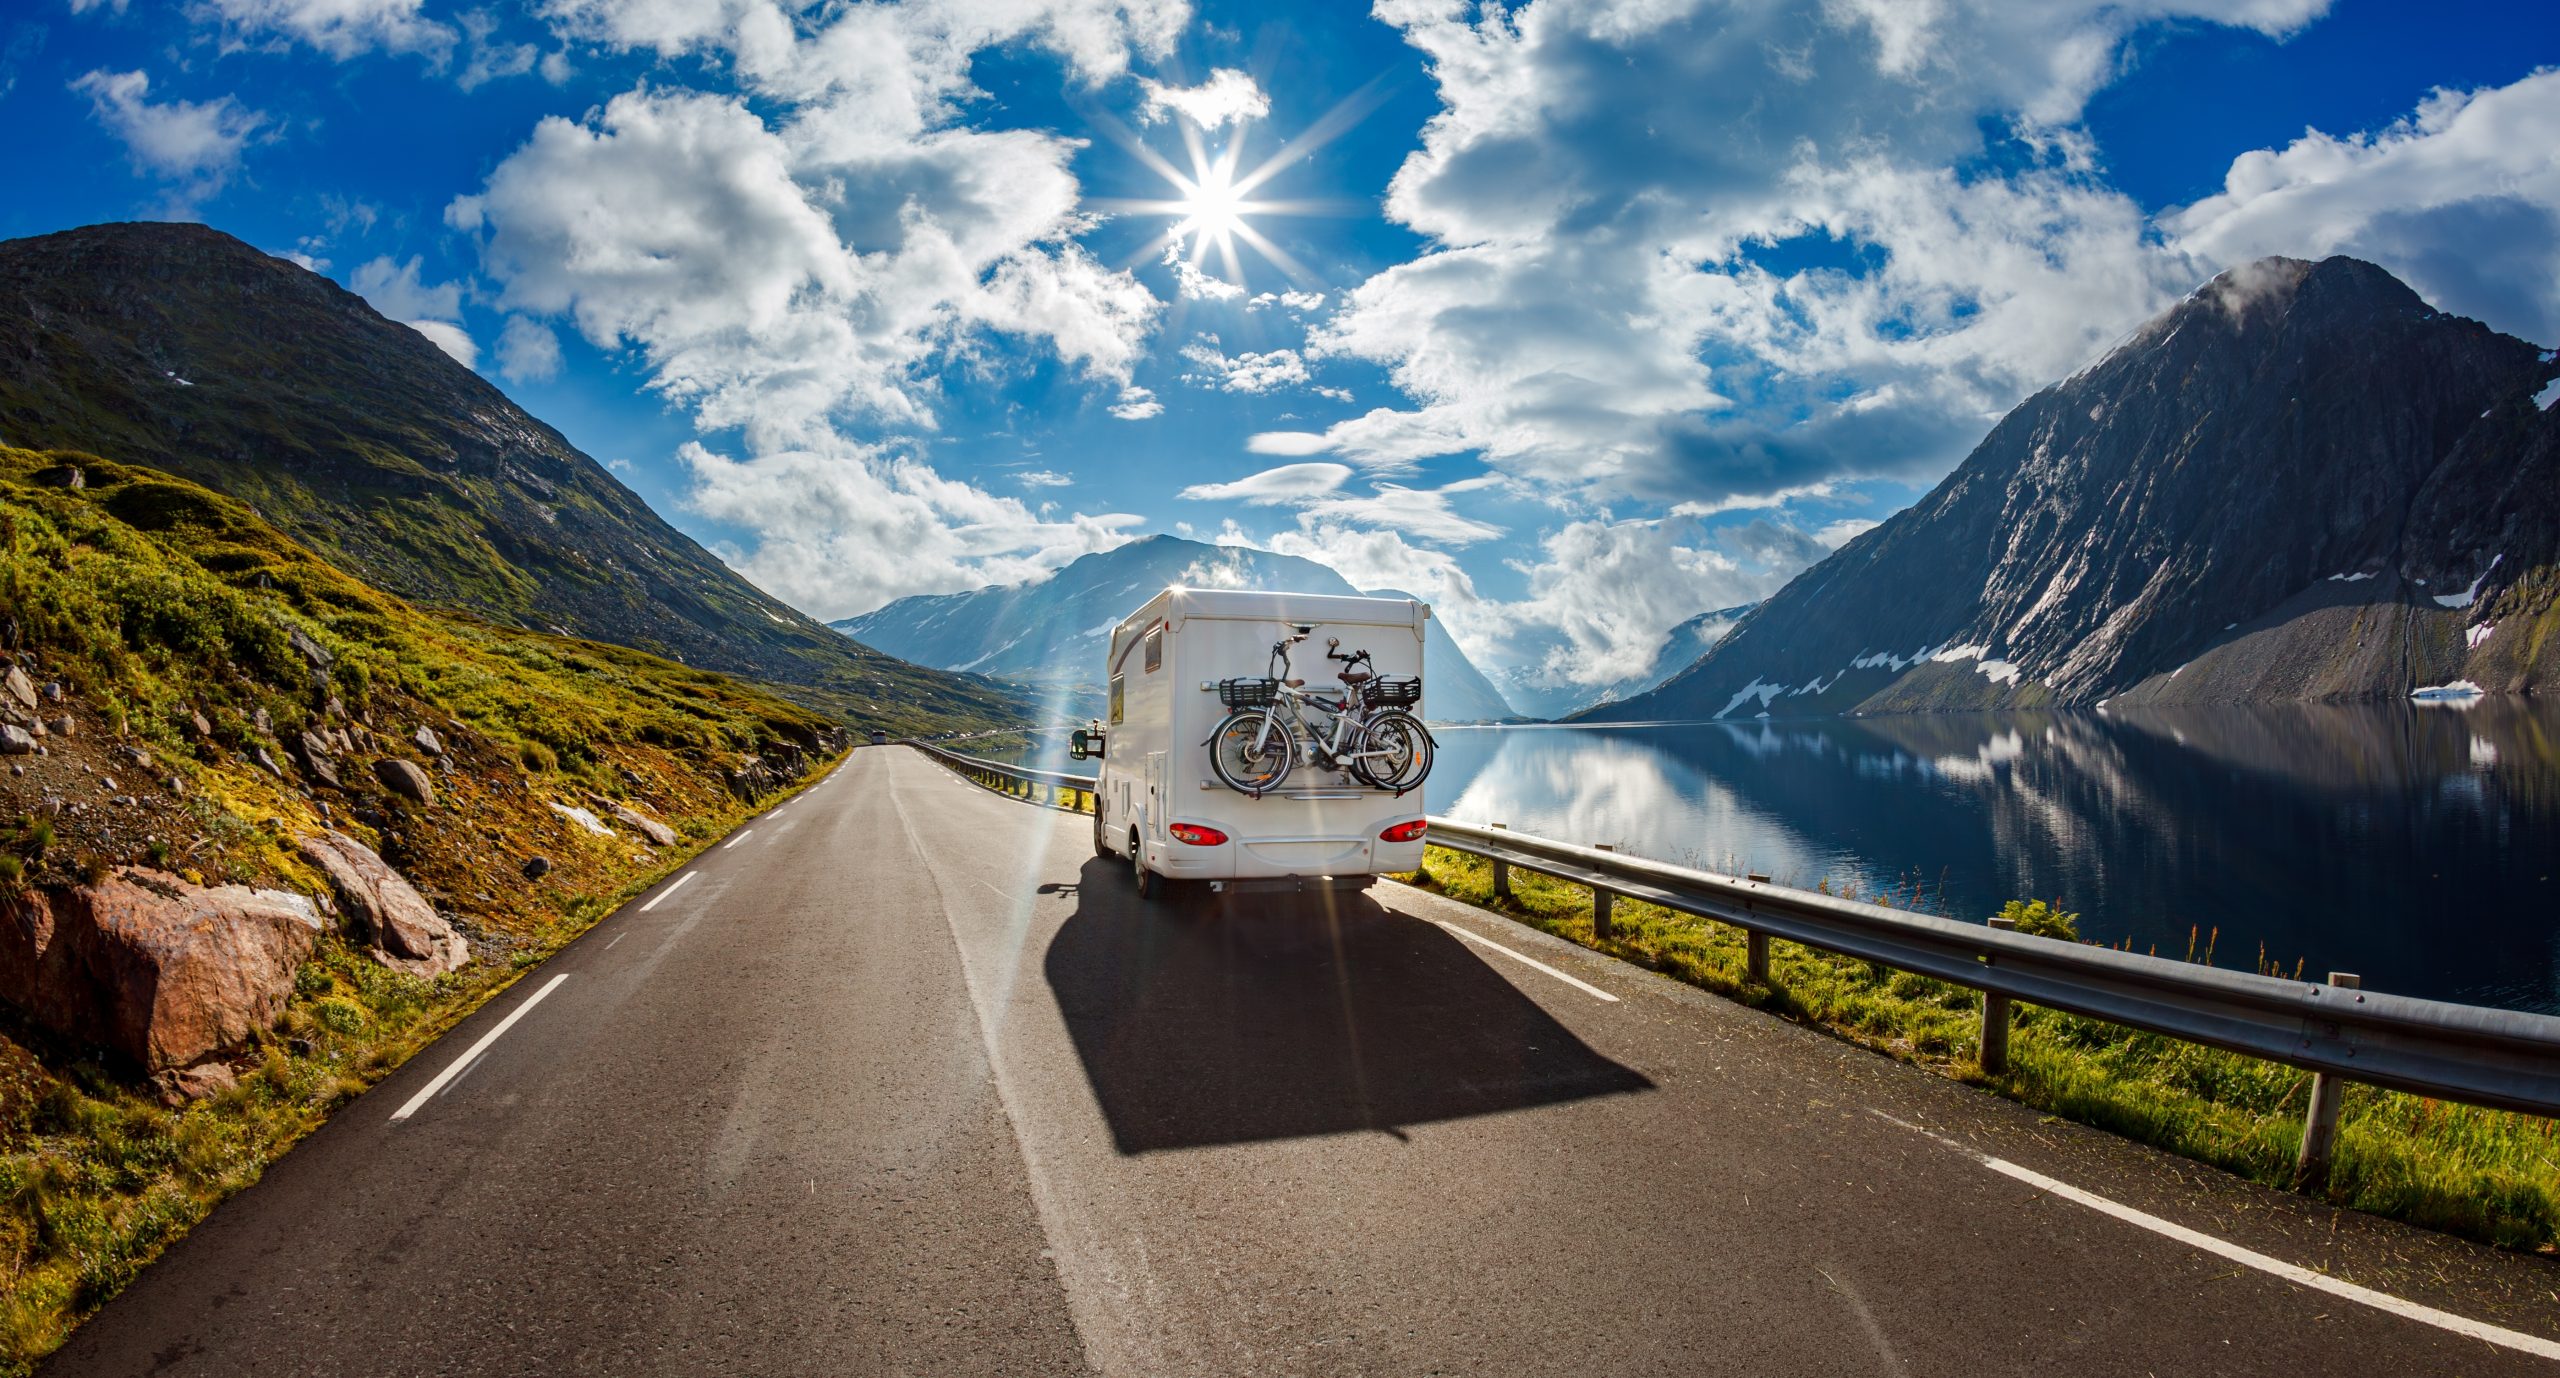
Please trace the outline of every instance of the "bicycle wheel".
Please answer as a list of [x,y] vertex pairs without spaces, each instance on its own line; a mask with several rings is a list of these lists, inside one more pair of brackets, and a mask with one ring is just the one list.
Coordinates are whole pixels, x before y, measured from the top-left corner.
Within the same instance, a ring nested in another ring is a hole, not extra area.
[[1400,712],[1387,712],[1372,719],[1365,725],[1353,764],[1359,777],[1376,788],[1409,790],[1420,785],[1431,770],[1434,754],[1433,742],[1420,720]]
[[1295,742],[1287,724],[1268,710],[1239,710],[1221,721],[1210,740],[1212,769],[1222,783],[1231,789],[1249,795],[1258,795],[1281,785],[1295,765]]

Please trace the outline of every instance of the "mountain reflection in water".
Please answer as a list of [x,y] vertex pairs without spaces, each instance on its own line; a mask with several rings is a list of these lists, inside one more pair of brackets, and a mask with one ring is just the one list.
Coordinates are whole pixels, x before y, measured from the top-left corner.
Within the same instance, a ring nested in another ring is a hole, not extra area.
[[2368,989],[2533,1010],[2560,1008],[2560,703],[2490,698],[2465,709],[2403,705],[2310,705],[1938,715],[1595,728],[1439,729],[1441,755],[1426,790],[1432,812],[1714,869],[1763,871],[1792,884],[1924,891],[1925,907],[1977,919],[2010,898],[2045,897],[2081,912],[2084,937],[2174,955],[2187,952],[2192,931],[2219,932],[2217,962],[2247,968],[2263,954],[2288,972],[2358,971]]

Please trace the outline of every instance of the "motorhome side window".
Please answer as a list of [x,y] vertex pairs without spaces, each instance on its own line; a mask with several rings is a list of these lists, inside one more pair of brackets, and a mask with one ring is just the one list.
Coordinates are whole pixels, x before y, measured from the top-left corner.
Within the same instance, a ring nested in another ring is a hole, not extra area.
[[1109,680],[1109,723],[1116,725],[1123,721],[1125,676],[1115,674]]
[[1144,639],[1144,671],[1151,674],[1159,670],[1162,663],[1163,627],[1158,627],[1148,632]]

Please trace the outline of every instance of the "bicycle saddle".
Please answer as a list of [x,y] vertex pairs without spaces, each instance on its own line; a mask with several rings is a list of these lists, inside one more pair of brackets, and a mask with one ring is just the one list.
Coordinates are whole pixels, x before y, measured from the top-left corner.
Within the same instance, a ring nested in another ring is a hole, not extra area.
[[1374,677],[1372,673],[1363,671],[1351,670],[1346,669],[1340,673],[1339,678],[1344,684],[1356,684],[1368,681]]
[[1303,678],[1291,678],[1282,682],[1291,688],[1303,688],[1306,682]]

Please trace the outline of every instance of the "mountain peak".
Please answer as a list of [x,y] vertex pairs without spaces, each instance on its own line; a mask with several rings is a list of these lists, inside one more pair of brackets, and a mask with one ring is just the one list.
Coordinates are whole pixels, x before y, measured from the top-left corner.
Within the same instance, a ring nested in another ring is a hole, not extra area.
[[2023,402],[1928,496],[1800,575],[1713,650],[1656,692],[1600,711],[1614,718],[2085,704],[2128,694],[2193,701],[2395,694],[2460,677],[2519,686],[2545,676],[2523,631],[2503,642],[2464,624],[2470,608],[2560,562],[2560,415],[2533,406],[2532,394],[2555,371],[2534,346],[2438,311],[2379,266],[2344,257],[2263,259],[2215,277],[2089,368]]

